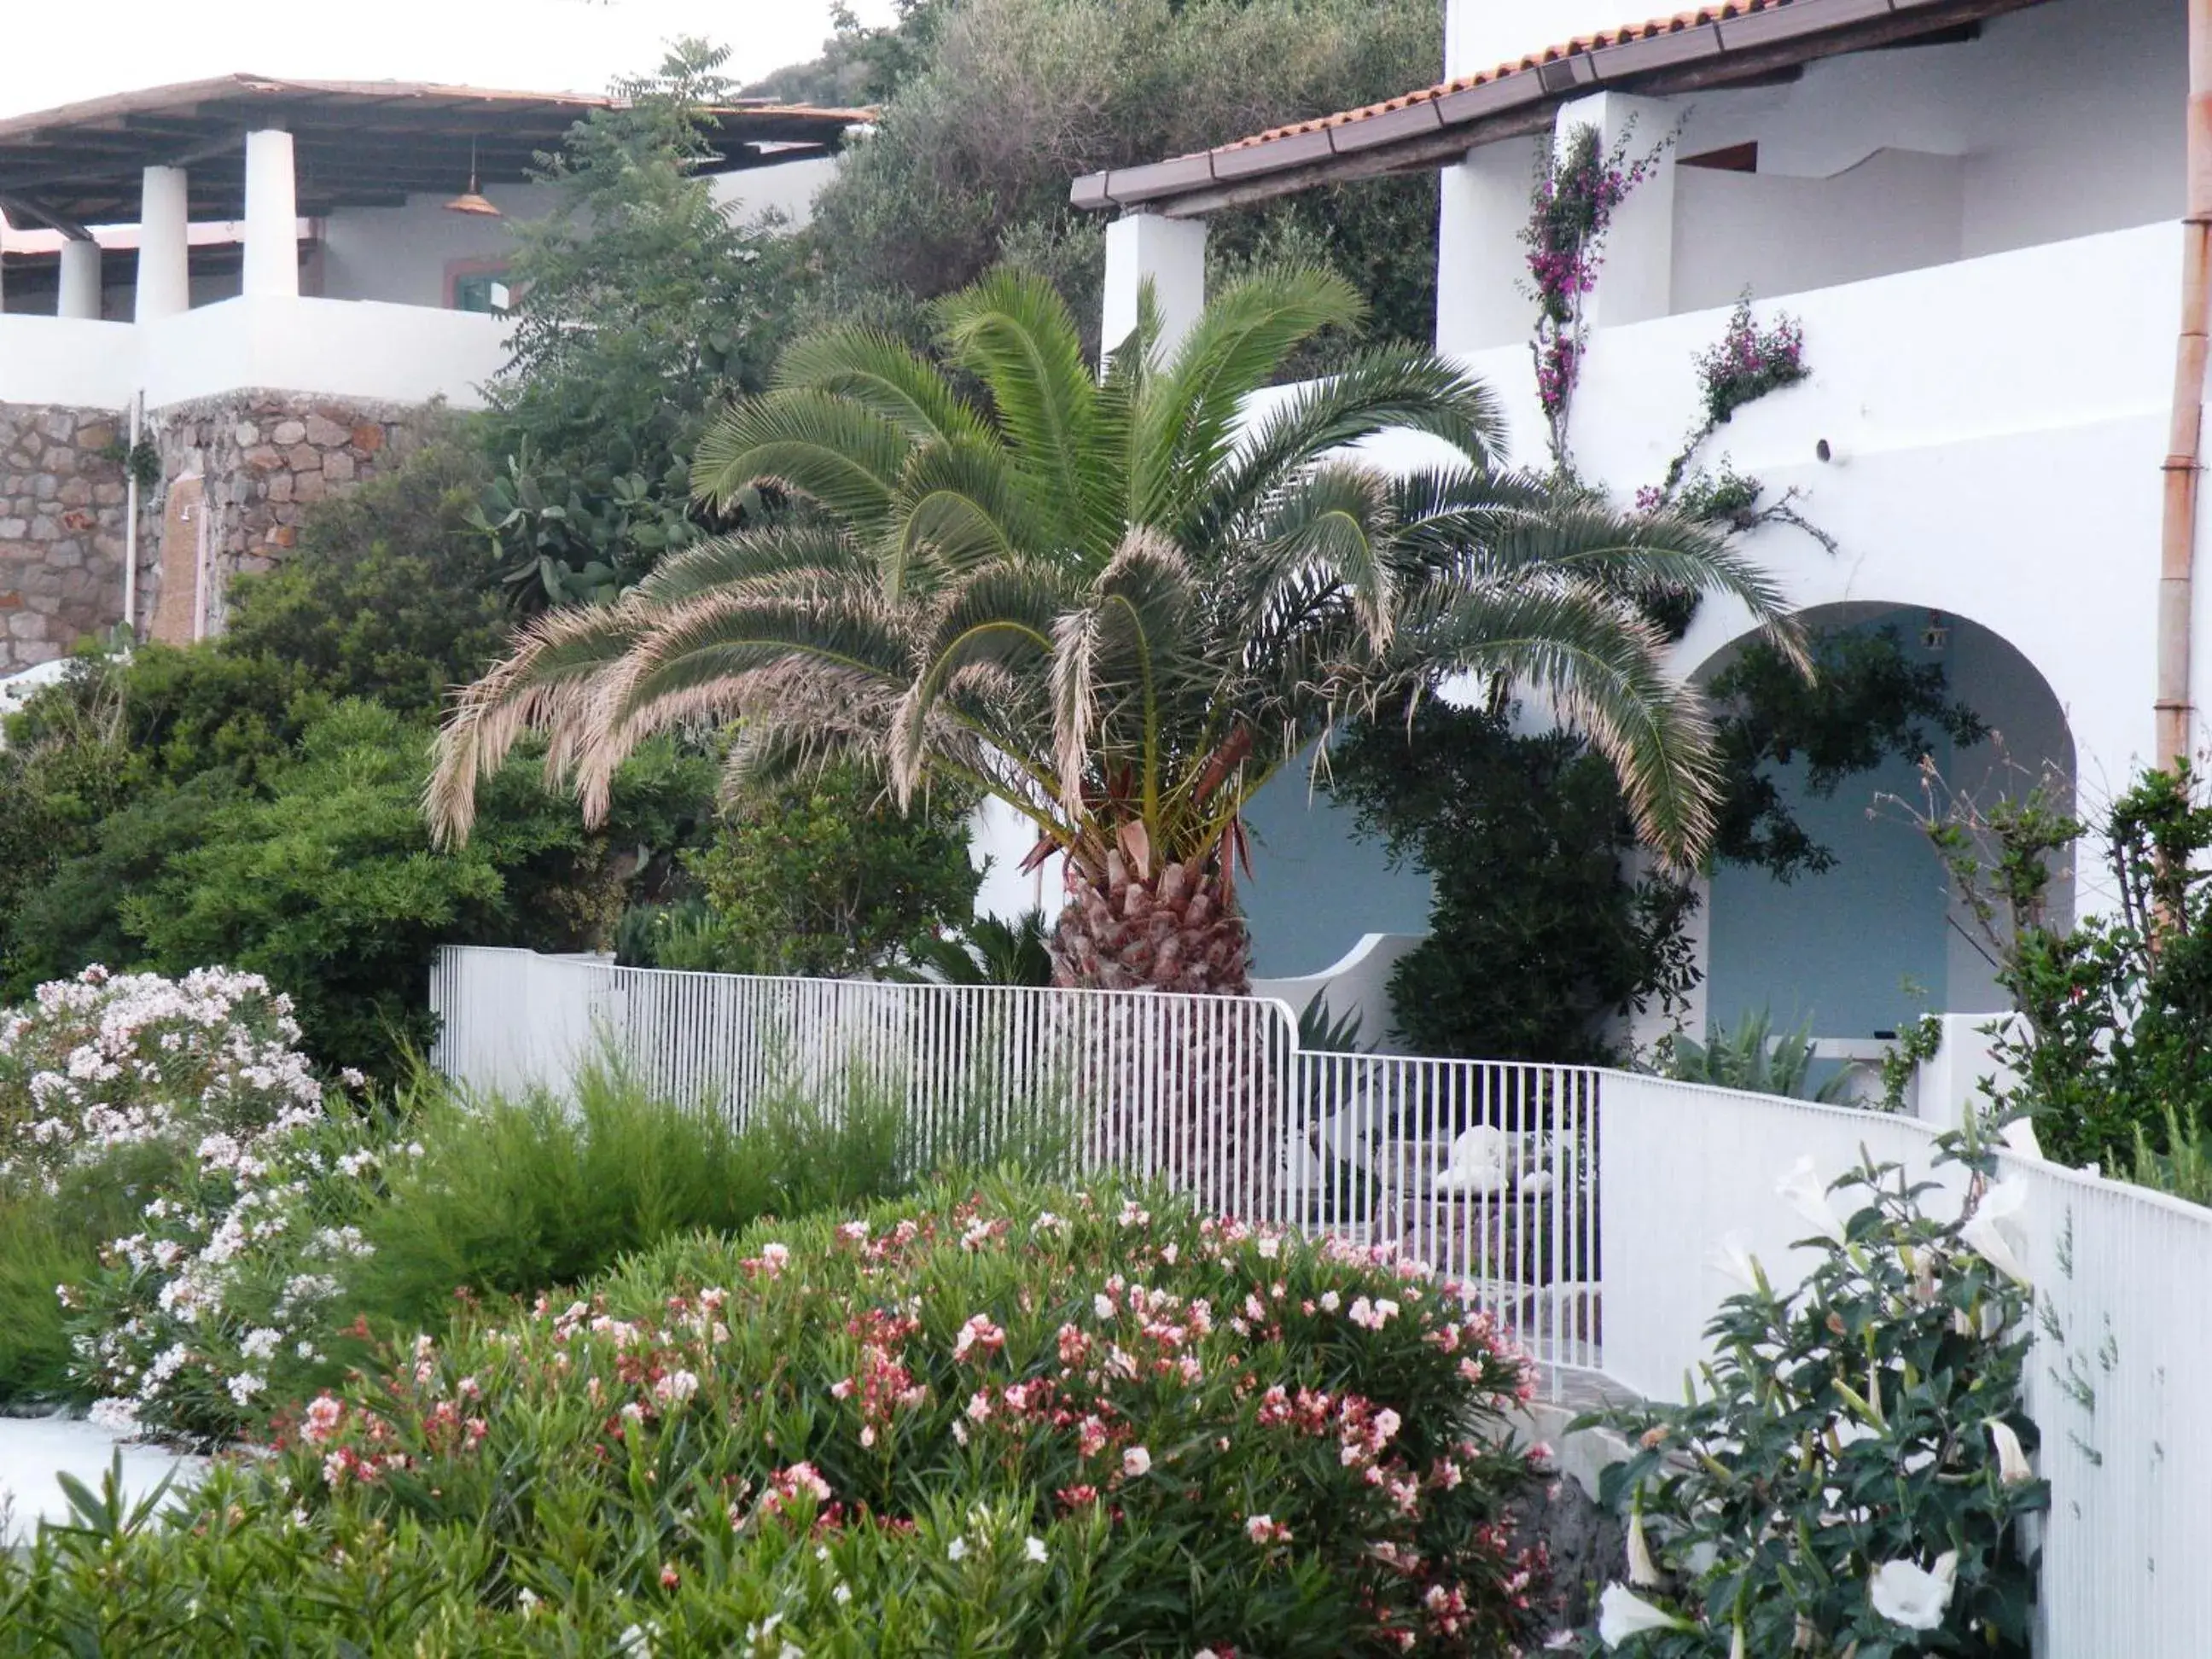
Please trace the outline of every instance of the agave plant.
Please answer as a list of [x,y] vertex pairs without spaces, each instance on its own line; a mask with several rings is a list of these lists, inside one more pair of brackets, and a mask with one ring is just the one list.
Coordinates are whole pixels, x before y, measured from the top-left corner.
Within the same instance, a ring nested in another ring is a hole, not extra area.
[[[1787,636],[1778,591],[1715,532],[1663,515],[1631,517],[1494,463],[1501,422],[1488,391],[1428,350],[1371,347],[1329,378],[1261,396],[1297,345],[1324,327],[1356,328],[1363,306],[1342,281],[1308,270],[1253,276],[1222,292],[1171,353],[1149,303],[1101,376],[1085,359],[1066,306],[1042,278],[1004,270],[940,303],[935,358],[865,330],[833,330],[792,347],[769,392],[730,409],[697,447],[694,488],[715,502],[764,484],[795,504],[777,520],[678,551],[614,605],[541,617],[521,632],[516,651],[464,695],[446,729],[427,804],[442,837],[466,835],[474,784],[530,726],[549,728],[551,772],[574,780],[587,816],[603,814],[615,765],[650,732],[701,719],[741,720],[738,774],[858,750],[876,761],[902,801],[942,777],[1000,799],[1036,827],[1035,861],[1063,856],[1066,898],[1052,939],[1061,985],[1243,993],[1249,951],[1232,884],[1246,851],[1242,810],[1273,774],[1346,717],[1462,672],[1535,689],[1585,728],[1617,768],[1647,837],[1678,857],[1695,853],[1709,828],[1713,771],[1708,727],[1640,603],[1655,589],[1731,596]],[[1426,435],[1436,465],[1394,475],[1347,448],[1401,428]]]
[[1680,1034],[1672,1039],[1660,1068],[1670,1079],[1757,1093],[1838,1103],[1848,1099],[1851,1079],[1840,1073],[1815,1087],[1810,1085],[1810,1071],[1816,1057],[1808,1024],[1777,1033],[1770,1011],[1762,1009],[1748,1015],[1732,1030],[1716,1022],[1704,1044]]

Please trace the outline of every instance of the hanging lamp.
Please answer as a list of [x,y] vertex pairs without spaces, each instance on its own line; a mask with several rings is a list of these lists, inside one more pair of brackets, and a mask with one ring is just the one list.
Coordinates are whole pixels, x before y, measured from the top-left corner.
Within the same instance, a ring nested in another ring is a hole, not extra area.
[[500,210],[480,193],[478,188],[476,140],[472,136],[471,143],[471,166],[468,186],[465,192],[443,204],[446,210],[469,215],[489,216],[502,216]]

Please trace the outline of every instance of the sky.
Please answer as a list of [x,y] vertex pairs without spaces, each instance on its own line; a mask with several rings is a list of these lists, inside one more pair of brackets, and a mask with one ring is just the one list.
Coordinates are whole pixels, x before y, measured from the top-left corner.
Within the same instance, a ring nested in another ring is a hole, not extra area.
[[[279,77],[459,82],[500,89],[602,92],[612,78],[657,66],[665,40],[697,34],[732,48],[730,78],[743,83],[784,64],[812,58],[830,32],[831,0],[370,0],[349,6],[301,4],[299,0],[100,0],[91,6],[0,0],[0,116],[28,112],[112,93],[245,70]],[[856,0],[853,9],[867,22],[888,21],[890,0]]]

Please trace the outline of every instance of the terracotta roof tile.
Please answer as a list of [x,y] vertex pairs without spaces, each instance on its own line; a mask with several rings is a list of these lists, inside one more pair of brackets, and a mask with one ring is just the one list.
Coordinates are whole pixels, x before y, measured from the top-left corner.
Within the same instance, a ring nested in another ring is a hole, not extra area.
[[1601,49],[1621,46],[1697,28],[1754,13],[1784,9],[1797,0],[1725,0],[1722,3],[1644,22],[1580,36],[1501,64],[1490,70],[1449,80],[1376,103],[1273,128],[1225,144],[1217,152],[1247,149],[1297,135],[1356,124],[1417,104],[1427,102]]

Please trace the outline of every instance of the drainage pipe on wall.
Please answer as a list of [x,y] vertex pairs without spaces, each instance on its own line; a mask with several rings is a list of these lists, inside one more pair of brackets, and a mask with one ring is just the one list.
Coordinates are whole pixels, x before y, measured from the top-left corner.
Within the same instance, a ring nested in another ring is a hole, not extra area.
[[143,389],[134,392],[131,410],[128,451],[126,456],[126,514],[122,623],[135,641],[136,635],[136,576],[138,556],[138,532],[141,489],[137,480],[137,453],[143,416]]
[[2156,676],[2157,757],[2160,764],[2170,766],[2190,759],[2193,720],[2191,696],[2194,561],[2202,459],[2202,427],[2209,345],[2212,345],[2212,0],[2188,0],[2189,90],[2186,136],[2186,212],[2184,222],[2184,280],[2168,451],[2164,467]]

